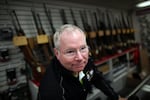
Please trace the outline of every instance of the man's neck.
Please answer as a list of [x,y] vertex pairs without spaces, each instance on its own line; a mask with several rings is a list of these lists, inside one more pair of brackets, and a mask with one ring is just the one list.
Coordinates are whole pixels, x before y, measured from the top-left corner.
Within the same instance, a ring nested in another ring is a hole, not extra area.
[[73,75],[74,77],[78,77],[79,76],[79,72],[74,72]]

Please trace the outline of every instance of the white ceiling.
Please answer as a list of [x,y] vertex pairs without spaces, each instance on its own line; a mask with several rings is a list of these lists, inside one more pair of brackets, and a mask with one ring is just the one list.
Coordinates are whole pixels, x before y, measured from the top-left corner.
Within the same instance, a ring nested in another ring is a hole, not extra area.
[[135,10],[136,9],[135,4],[136,4],[141,1],[145,1],[143,0],[56,0],[58,1],[62,1],[74,3],[85,4],[98,6],[105,7],[113,8],[122,9],[131,10]]

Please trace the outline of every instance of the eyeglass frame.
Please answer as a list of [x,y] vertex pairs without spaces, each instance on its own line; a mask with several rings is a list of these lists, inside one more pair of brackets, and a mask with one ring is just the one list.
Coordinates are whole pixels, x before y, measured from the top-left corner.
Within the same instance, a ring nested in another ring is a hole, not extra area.
[[56,48],[58,51],[67,57],[72,58],[76,57],[78,54],[79,51],[81,55],[82,55],[89,52],[89,48],[88,45],[84,45],[82,46],[78,49],[72,48],[67,49],[63,51],[60,50],[60,48]]

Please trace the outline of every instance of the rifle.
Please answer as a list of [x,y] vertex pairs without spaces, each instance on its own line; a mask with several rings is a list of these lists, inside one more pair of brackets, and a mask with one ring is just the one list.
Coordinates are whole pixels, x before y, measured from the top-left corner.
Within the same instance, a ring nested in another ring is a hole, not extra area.
[[[112,15],[111,15],[113,20],[112,22],[113,23],[113,26],[112,26],[113,27],[112,33],[114,37],[114,40],[115,40],[115,47],[116,47],[116,50],[117,52],[121,52],[123,47],[123,43],[121,39],[121,30],[119,29],[118,22],[117,18]],[[112,13],[111,13],[112,14]]]
[[[51,43],[51,41],[48,42],[50,42],[50,46],[49,46],[46,44],[45,43],[43,49],[44,47],[44,51],[45,55],[47,55],[48,62],[49,61],[52,59],[53,51],[52,49],[53,47]],[[42,26],[41,19],[40,20],[40,16],[41,15],[37,14],[37,17],[39,21],[40,29],[42,30],[42,34],[46,34]]]
[[110,39],[111,41],[111,33],[110,29],[108,25],[108,22],[106,22],[106,17],[108,21],[108,16],[105,16],[107,15],[103,12],[102,12],[100,24],[100,30],[104,30],[100,32],[99,30],[99,35],[103,34],[102,35],[104,44],[104,48],[106,52],[106,55],[110,55],[113,54],[112,49],[112,45]]
[[64,9],[60,9],[59,13],[60,11],[60,13],[63,24],[67,24],[68,22],[67,23],[67,18],[65,12],[65,10]]
[[87,33],[85,33],[87,38],[87,42],[90,47],[90,49],[91,57],[92,55],[95,60],[98,59],[99,59],[99,52],[97,43],[96,38],[97,35],[95,31],[91,29],[93,28],[88,24],[88,20],[87,15],[85,9],[84,11],[80,11],[80,14],[84,29],[86,32]]
[[53,25],[52,19],[51,10],[47,9],[46,4],[44,4],[44,7],[45,13],[48,19],[48,21],[50,25],[52,31],[52,35],[50,35],[49,40],[49,44],[52,52],[51,53],[54,57],[54,51],[53,50],[54,46],[53,39],[53,34],[55,33],[55,29]]
[[83,27],[85,31],[86,39],[88,46],[89,44],[89,40],[88,42],[89,37],[87,33],[88,31],[89,33],[90,27],[85,21],[84,17],[82,13],[84,12],[80,11],[80,15],[83,26]]
[[124,17],[123,13],[121,13],[121,18],[120,22],[122,30],[121,28],[122,36],[122,38],[124,49],[127,49],[129,45],[127,42],[128,41],[127,32],[127,27]]
[[97,16],[96,12],[89,11],[91,20],[91,25],[92,23],[91,28],[92,32],[89,34],[95,34],[95,36],[91,36],[93,37],[89,36],[93,39],[92,40],[93,44],[92,45],[94,44],[95,45],[95,49],[94,49],[96,53],[96,55],[98,59],[103,57],[104,55],[102,54],[105,54],[103,50],[102,40],[99,40],[100,38],[98,34],[99,29],[98,31],[98,29],[100,26],[98,22]]
[[[41,57],[42,58],[41,61],[42,64],[47,64],[45,65],[49,64],[49,63],[52,58],[51,54],[52,56],[52,52],[47,43],[42,43],[44,44],[40,44],[36,45],[36,48],[41,51],[38,53],[42,54]],[[39,36],[41,35],[45,35],[45,32],[42,26],[41,20],[39,14],[36,14],[32,9],[32,13],[36,28]]]
[[[33,52],[33,51],[29,44],[23,46],[19,46],[19,47],[23,53],[25,58],[25,60],[30,66],[32,68],[33,76],[35,80],[40,81],[41,77],[42,77],[44,72],[45,72],[45,70],[42,65],[38,62],[36,57],[37,57]],[[17,16],[15,11],[14,10],[9,14],[11,14],[12,22],[16,31],[17,35],[20,36],[25,36],[25,34],[22,28],[21,27],[20,22],[19,24],[19,20]]]
[[[130,28],[131,30],[129,22],[127,21],[129,21],[128,16],[125,16],[124,14],[124,17],[122,13],[123,22],[126,29],[126,35],[125,33],[126,38],[126,42],[128,47],[131,47],[132,45],[132,39],[130,37],[130,32],[131,34]],[[125,20],[126,18],[126,22],[125,24]]]
[[[25,34],[19,22],[19,20],[16,14],[15,10],[14,9],[11,13],[12,21],[13,24],[16,32],[18,36],[25,36]],[[31,48],[27,45],[28,46],[20,46],[20,47],[23,52],[25,56],[25,57],[29,57],[31,60],[32,61],[36,60],[32,58],[34,58],[33,53]],[[28,60],[27,58],[26,60]],[[25,53],[25,51],[26,51],[26,52]]]
[[75,18],[74,13],[72,9],[70,9],[71,16],[73,20],[74,25],[78,26],[77,25],[77,23]]
[[55,28],[54,28],[52,19],[51,10],[47,9],[46,4],[44,4],[44,7],[45,13],[48,19],[53,35],[55,32]]
[[115,26],[116,32],[117,36],[116,34],[117,38],[117,42],[118,41],[116,45],[117,45],[119,51],[120,50],[121,51],[125,49],[123,44],[124,44],[122,33],[121,28],[121,26],[118,18],[113,19],[115,20]]
[[[116,48],[117,38],[116,38],[116,30],[114,29],[114,27],[113,27],[113,22],[112,22],[113,18],[111,17],[111,19],[110,19],[110,12],[107,12],[108,27],[110,32],[110,35],[109,35],[110,41],[111,43],[110,44],[112,48],[111,48],[111,52],[112,54],[117,53],[117,47]],[[112,19],[112,20],[111,19]]]
[[96,12],[93,12],[93,14],[95,19],[96,29],[97,33],[97,37],[96,41],[97,39],[97,43],[99,50],[100,54],[99,55],[101,59],[103,57],[106,56],[106,51],[104,45],[105,44],[104,41],[104,31],[102,30],[103,28],[102,29],[103,26],[101,21],[100,18],[98,19],[98,16],[100,17],[101,15],[101,14],[97,8],[98,13],[98,15],[97,14]]
[[128,33],[129,41],[127,42],[131,45],[129,46],[134,46],[136,44],[134,35],[135,33],[134,34],[133,23],[131,18],[132,17],[128,15],[127,18],[129,28],[128,26],[129,35]]

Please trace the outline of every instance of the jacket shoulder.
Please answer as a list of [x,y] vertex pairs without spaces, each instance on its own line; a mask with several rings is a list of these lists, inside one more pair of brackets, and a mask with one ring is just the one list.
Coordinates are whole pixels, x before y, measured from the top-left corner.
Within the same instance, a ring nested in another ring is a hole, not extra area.
[[52,61],[48,67],[47,66],[46,71],[40,83],[39,90],[39,92],[40,98],[42,98],[44,99],[40,99],[40,100],[45,100],[44,98],[48,98],[48,99],[53,98],[61,98],[61,89],[59,83],[58,78],[56,74],[57,74],[57,72],[55,68],[56,67],[55,62],[55,60],[52,60]]

